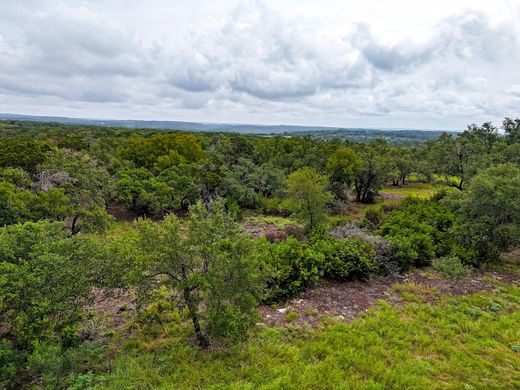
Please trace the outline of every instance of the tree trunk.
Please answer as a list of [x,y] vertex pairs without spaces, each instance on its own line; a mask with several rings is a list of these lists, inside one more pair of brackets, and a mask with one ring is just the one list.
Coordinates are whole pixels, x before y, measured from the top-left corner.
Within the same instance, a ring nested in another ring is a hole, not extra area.
[[202,331],[199,320],[198,315],[197,308],[194,302],[192,296],[190,287],[185,287],[183,291],[184,299],[189,311],[190,316],[192,320],[195,332],[199,346],[204,349],[209,347],[210,343],[209,339],[206,334]]
[[75,235],[77,232],[76,228],[77,222],[80,216],[79,214],[76,214],[73,218],[71,226],[71,235]]

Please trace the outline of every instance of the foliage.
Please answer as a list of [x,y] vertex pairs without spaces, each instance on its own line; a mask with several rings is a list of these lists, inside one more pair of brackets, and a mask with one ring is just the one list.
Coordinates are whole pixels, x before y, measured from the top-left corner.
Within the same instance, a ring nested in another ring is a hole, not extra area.
[[320,175],[314,168],[306,167],[293,172],[288,178],[288,194],[290,202],[290,207],[296,218],[304,224],[307,230],[310,231],[320,225],[326,220],[327,212],[327,205],[332,199],[332,194],[325,190],[326,182],[324,177]]
[[[485,388],[515,389],[518,384],[517,368],[520,364],[520,358],[514,347],[518,342],[518,315],[520,290],[514,286],[468,296],[446,296],[435,305],[420,299],[397,306],[381,303],[350,323],[327,321],[317,329],[307,332],[303,329],[285,328],[261,328],[255,337],[224,352],[202,353],[186,345],[182,332],[162,336],[160,342],[137,336],[117,357],[113,371],[98,385],[102,389],[114,389],[151,386],[160,388],[266,388],[307,389],[343,388],[364,389],[403,388]],[[500,305],[500,309],[492,311],[490,302]]]
[[408,269],[416,263],[419,255],[414,246],[414,243],[408,237],[404,236],[394,235],[396,236],[388,236],[387,239],[389,243],[390,247],[390,257],[399,267],[402,272]]
[[435,259],[432,263],[434,269],[441,273],[444,277],[450,280],[455,281],[461,280],[469,276],[472,270],[472,268],[462,263],[458,257],[454,256],[444,257],[439,259]]
[[[210,342],[206,333],[214,336],[228,336],[241,337],[254,322],[254,307],[257,295],[258,275],[255,269],[256,264],[248,259],[250,247],[247,240],[238,238],[238,229],[230,216],[225,212],[223,201],[212,203],[210,212],[199,202],[191,208],[186,231],[181,230],[180,220],[174,215],[168,215],[160,225],[147,220],[139,220],[137,224],[140,253],[132,274],[143,300],[161,285],[174,289],[181,295],[183,302],[189,311],[199,345],[206,348]],[[201,309],[206,318],[205,325],[201,320]]]
[[335,239],[331,237],[313,243],[313,249],[324,255],[323,262],[324,276],[329,279],[340,281],[355,280],[353,279],[367,280],[371,273],[376,272],[378,268],[375,259],[375,250],[370,244],[360,238],[342,239]]
[[[402,321],[393,321],[402,314],[384,308],[363,330],[322,329],[298,342],[297,331],[261,330],[249,341],[244,336],[252,333],[258,300],[273,303],[296,296],[324,277],[335,279],[365,279],[377,271],[395,272],[434,261],[434,265],[453,278],[468,272],[468,266],[498,260],[500,254],[520,244],[520,176],[519,119],[504,119],[502,136],[492,123],[472,124],[461,134],[445,134],[424,144],[396,147],[382,140],[360,143],[329,137],[342,131],[310,136],[259,136],[218,133],[201,133],[5,121],[0,122],[0,324],[0,387],[21,387],[33,384],[49,387],[89,388],[96,385],[98,369],[106,369],[104,338],[85,336],[80,327],[88,320],[83,310],[97,288],[137,287],[140,311],[150,326],[135,334],[139,344],[158,343],[165,350],[137,350],[140,356],[121,358],[123,362],[151,362],[142,373],[136,365],[126,370],[137,370],[135,383],[116,377],[128,387],[219,387],[220,382],[241,387],[263,387],[267,376],[272,387],[458,387],[483,385],[472,378],[484,372],[487,379],[517,363],[506,353],[518,343],[506,333],[515,326],[503,308],[512,308],[516,298],[495,297],[483,306],[478,299],[454,311],[421,306],[421,316],[411,309]],[[251,214],[247,209],[267,214],[255,220],[279,227],[267,240],[253,242],[241,232],[232,218]],[[190,320],[201,346],[207,345],[209,337],[244,341],[237,345],[222,343],[215,354],[202,354],[185,342],[192,334],[183,321]],[[347,225],[330,230],[330,213],[339,210],[336,221],[352,221],[354,212],[377,200],[384,206],[366,213],[365,229]],[[461,323],[463,338],[453,336],[453,325],[469,314],[474,321],[497,319],[477,335],[472,323]],[[427,198],[440,189],[431,199],[379,200],[376,195],[382,190]],[[135,216],[150,215],[156,219],[173,212],[162,221],[125,222]],[[505,375],[484,385],[501,387],[512,377]],[[490,351],[489,338],[495,343],[502,338],[508,342]],[[445,349],[439,352],[438,339],[451,338]],[[449,368],[462,361],[469,374]],[[368,366],[352,351],[365,350]],[[495,359],[492,364],[482,359],[481,348]],[[163,384],[161,374],[172,372],[175,378]],[[291,212],[303,226],[288,225]],[[428,341],[434,326],[438,327],[435,344]],[[330,350],[331,341],[352,343]],[[223,361],[235,364],[235,371],[225,371]],[[348,203],[351,186],[358,204]],[[175,336],[153,339],[162,330]],[[121,219],[115,224],[107,209]],[[508,363],[496,369],[499,358]],[[394,371],[383,371],[390,362]],[[458,342],[459,352],[450,347]],[[416,289],[407,295],[421,295]]]
[[339,200],[348,200],[348,194],[347,192],[354,180],[354,172],[361,165],[361,160],[355,151],[347,147],[340,147],[335,152],[330,155],[327,161],[327,169],[329,173],[330,189]]
[[464,193],[458,194],[451,194],[443,201],[453,209],[457,216],[454,231],[461,245],[475,251],[477,263],[497,261],[502,252],[510,249],[517,244],[520,236],[520,196],[518,190],[520,186],[520,168],[512,164],[502,164],[484,170],[473,179]]
[[398,272],[400,269],[400,263],[395,261],[392,257],[391,248],[389,241],[381,236],[372,234],[366,228],[362,228],[356,225],[350,223],[348,224],[343,224],[335,227],[329,231],[329,234],[336,239],[347,239],[358,238],[371,245],[375,252],[374,259],[378,265],[379,271],[390,274]]
[[376,195],[385,182],[390,177],[391,169],[388,158],[391,150],[388,145],[383,141],[375,141],[367,145],[359,145],[359,154],[362,162],[356,170],[355,181],[354,186],[356,194],[356,201],[364,203],[373,203]]
[[[452,243],[449,234],[449,230],[453,224],[454,217],[448,208],[433,200],[423,200],[415,198],[407,198],[395,209],[383,216],[383,220],[378,230],[380,234],[386,237],[400,237],[399,241],[402,246],[402,252],[397,256],[401,257],[399,261],[405,268],[412,256],[414,251],[418,254],[414,264],[419,265],[428,264],[432,257],[445,255],[450,252]],[[407,248],[408,243],[403,243],[406,239],[412,246],[411,250]],[[397,253],[401,251],[396,249]]]
[[315,284],[323,274],[323,267],[324,255],[316,251],[307,244],[298,242],[297,238],[289,237],[285,241],[270,243],[265,240],[261,240],[255,252],[262,266],[262,271],[266,278],[266,284],[264,289],[263,298],[264,302],[270,303],[282,301],[295,296],[301,292]]

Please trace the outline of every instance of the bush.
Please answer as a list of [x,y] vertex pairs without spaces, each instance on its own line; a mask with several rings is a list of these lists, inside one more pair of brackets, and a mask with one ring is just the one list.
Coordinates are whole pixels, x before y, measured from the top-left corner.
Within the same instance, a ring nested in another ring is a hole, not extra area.
[[375,251],[375,260],[381,271],[392,274],[398,272],[400,269],[400,265],[391,258],[390,247],[388,240],[378,235],[369,234],[368,230],[351,223],[340,225],[330,230],[328,234],[337,239],[344,239],[359,238],[371,245]]
[[284,230],[286,235],[294,237],[300,241],[303,241],[305,238],[305,234],[304,229],[299,226],[295,224],[289,224],[285,226]]
[[0,388],[7,388],[11,380],[15,378],[16,372],[17,363],[15,360],[15,352],[12,347],[10,342],[6,340],[0,340]]
[[323,274],[323,254],[319,253],[314,250],[307,244],[301,243],[293,237],[288,237],[286,241],[274,243],[270,243],[264,240],[260,243],[257,253],[260,259],[266,280],[265,288],[263,294],[263,301],[267,303],[279,302],[294,296],[315,284]]
[[266,239],[271,243],[273,243],[277,241],[282,241],[286,239],[287,238],[287,234],[283,231],[279,230],[269,230],[271,231],[267,231],[265,235]]
[[369,278],[370,274],[377,271],[378,267],[375,261],[375,250],[371,245],[360,238],[356,238],[339,240],[332,238],[317,241],[314,245],[315,250],[323,254],[324,258],[324,276],[329,279],[333,280],[342,281],[357,279],[365,280]]
[[[428,265],[434,256],[441,256],[449,254],[451,250],[452,242],[448,233],[453,224],[454,216],[446,207],[436,202],[429,200],[424,200],[413,198],[406,198],[399,207],[383,215],[378,232],[387,239],[391,237],[400,237],[401,242],[404,237],[411,243],[413,251],[417,253],[414,263],[416,265]],[[410,258],[409,256],[407,261],[405,258],[400,260],[405,266]]]
[[461,280],[469,276],[472,271],[471,267],[463,264],[463,263],[459,258],[455,256],[445,257],[438,259],[434,260],[432,264],[434,269],[439,272],[447,279],[453,281]]
[[389,243],[390,249],[390,256],[393,261],[398,264],[401,271],[404,271],[411,267],[416,261],[418,257],[418,253],[415,251],[414,246],[411,241],[407,237],[399,236],[391,236],[387,238]]

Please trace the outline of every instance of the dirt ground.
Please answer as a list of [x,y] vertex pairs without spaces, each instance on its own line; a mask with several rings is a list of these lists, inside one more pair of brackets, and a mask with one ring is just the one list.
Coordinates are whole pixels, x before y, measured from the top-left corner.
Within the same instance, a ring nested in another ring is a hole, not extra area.
[[[325,315],[334,317],[350,323],[360,312],[367,311],[369,307],[382,300],[395,304],[404,303],[403,292],[421,292],[421,297],[432,303],[443,294],[458,295],[470,294],[495,288],[498,283],[505,283],[520,286],[520,272],[518,271],[520,263],[520,248],[505,255],[504,258],[509,267],[501,267],[500,271],[491,270],[475,271],[466,279],[454,282],[443,279],[437,274],[428,269],[418,269],[402,275],[376,277],[368,282],[359,281],[339,283],[324,281],[296,298],[275,306],[260,305],[258,309],[262,317],[262,323],[271,326],[280,326],[288,323],[315,326],[320,323],[320,317]],[[135,296],[126,290],[116,289],[108,294],[100,290],[94,290],[94,302],[86,308],[86,312],[95,313],[106,327],[113,330],[123,330],[126,323],[132,316],[135,305]]]
[[520,276],[514,273],[489,271],[483,272],[476,272],[463,281],[451,282],[440,278],[431,272],[423,271],[414,271],[409,274],[376,278],[368,282],[358,282],[336,283],[324,281],[295,299],[278,306],[270,306],[264,305],[259,307],[264,323],[271,326],[282,325],[289,323],[314,326],[320,322],[320,317],[326,315],[338,318],[347,322],[351,321],[361,312],[367,311],[369,307],[382,300],[396,304],[403,303],[403,296],[398,292],[400,288],[406,288],[426,291],[428,299],[435,300],[441,293],[455,295],[473,294],[480,291],[492,289],[499,282],[520,285]]

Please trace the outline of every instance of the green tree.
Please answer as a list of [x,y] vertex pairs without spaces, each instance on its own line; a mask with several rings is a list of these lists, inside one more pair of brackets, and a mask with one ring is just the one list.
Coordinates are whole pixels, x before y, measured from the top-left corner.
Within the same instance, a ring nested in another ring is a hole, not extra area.
[[300,221],[305,225],[307,230],[311,230],[323,223],[327,217],[327,207],[333,198],[333,194],[325,190],[327,183],[326,178],[318,173],[314,168],[305,167],[299,169],[288,176],[288,189],[287,189],[291,210]]
[[355,151],[347,147],[340,147],[333,153],[329,157],[327,161],[327,168],[329,176],[330,186],[331,191],[333,192],[337,199],[344,200],[348,200],[348,191],[354,180],[356,170],[361,164],[361,160]]
[[142,258],[133,274],[143,298],[161,284],[179,291],[190,315],[199,345],[204,348],[210,344],[208,335],[221,336],[241,336],[253,324],[258,288],[257,273],[255,263],[248,258],[250,243],[239,235],[238,227],[226,212],[222,201],[217,201],[210,206],[212,210],[208,211],[200,202],[191,207],[186,231],[182,231],[179,219],[174,215],[168,215],[161,224],[142,219],[137,224]]
[[506,137],[507,143],[511,145],[511,144],[520,143],[520,118],[513,119],[509,118],[505,118],[502,125],[502,129],[504,130]]
[[519,243],[520,231],[520,195],[518,190],[520,186],[520,168],[512,164],[500,164],[483,171],[473,178],[466,191],[460,194],[451,194],[445,201],[455,212],[458,217],[454,229],[463,246],[474,250],[478,262],[496,261],[502,252],[511,248]]
[[361,159],[361,163],[356,170],[355,181],[356,201],[364,203],[370,203],[374,201],[374,197],[390,175],[392,167],[389,145],[384,142],[372,142],[370,145],[359,145],[359,154]]
[[[99,224],[100,217],[106,221],[110,219],[105,210],[106,202],[110,197],[112,190],[112,182],[108,171],[103,167],[87,153],[68,150],[60,150],[49,155],[45,163],[39,166],[40,178],[36,186],[39,191],[46,191],[50,188],[61,187],[70,199],[71,223],[71,231],[73,235],[79,232],[81,226],[90,230],[96,226],[104,226],[105,223]],[[96,225],[87,227],[92,215],[96,215]]]

